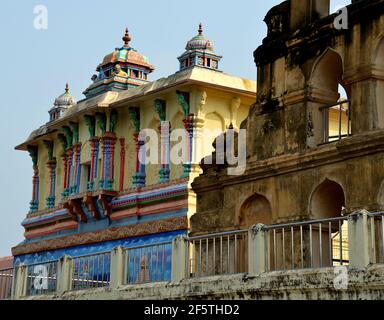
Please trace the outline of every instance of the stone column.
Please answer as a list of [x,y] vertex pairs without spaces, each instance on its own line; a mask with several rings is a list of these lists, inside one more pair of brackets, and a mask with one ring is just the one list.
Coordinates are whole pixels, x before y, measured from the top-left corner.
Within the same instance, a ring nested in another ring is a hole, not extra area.
[[171,279],[173,283],[178,283],[187,278],[188,272],[188,261],[189,257],[188,248],[188,242],[186,237],[182,235],[176,237],[173,241],[172,246],[172,270]]
[[12,290],[12,297],[15,301],[21,298],[26,296],[27,292],[27,266],[25,265],[20,265],[15,267],[14,272],[15,272]]
[[362,269],[366,268],[371,262],[371,255],[370,257],[371,247],[369,235],[368,217],[369,211],[364,210],[353,213],[349,216],[348,225],[348,232],[349,252],[350,266],[351,268]]
[[72,289],[72,278],[74,265],[73,264],[73,259],[69,256],[65,255],[58,261],[57,282],[57,292],[58,294],[62,294]]
[[125,252],[123,248],[124,247],[119,246],[119,247],[114,248],[111,253],[110,276],[111,274],[110,283],[110,288],[114,289],[118,289],[117,288],[125,283]]
[[252,227],[251,228],[248,233],[248,272],[251,276],[255,276],[267,272],[269,268],[268,265],[269,250],[267,237],[268,233],[265,229],[265,225],[259,224]]

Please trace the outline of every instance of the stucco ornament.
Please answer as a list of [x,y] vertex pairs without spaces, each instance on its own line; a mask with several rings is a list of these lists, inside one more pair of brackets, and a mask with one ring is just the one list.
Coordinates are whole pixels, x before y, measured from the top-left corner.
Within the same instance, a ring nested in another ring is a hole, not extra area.
[[121,64],[116,64],[114,69],[114,73],[113,71],[112,76],[122,77],[127,78],[128,76],[128,74],[124,71],[122,69],[120,65]]
[[200,117],[204,117],[204,114],[203,109],[206,104],[207,95],[206,91],[200,91],[200,99],[197,106],[197,116]]
[[185,94],[183,92],[177,91],[178,101],[181,107],[182,107],[183,113],[185,118],[187,118],[190,112],[190,108],[189,104],[186,100]]

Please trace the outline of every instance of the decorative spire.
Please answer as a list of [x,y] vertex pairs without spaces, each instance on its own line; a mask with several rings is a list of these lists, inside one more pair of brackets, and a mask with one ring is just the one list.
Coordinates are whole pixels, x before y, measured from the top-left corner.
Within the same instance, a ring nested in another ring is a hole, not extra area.
[[65,93],[68,94],[69,92],[69,86],[68,82],[66,82]]
[[203,35],[203,32],[202,23],[200,23],[199,26],[198,32],[199,36]]
[[124,47],[128,48],[129,47],[129,43],[131,40],[131,38],[129,34],[128,28],[125,29],[125,34],[123,38],[122,39],[124,42]]

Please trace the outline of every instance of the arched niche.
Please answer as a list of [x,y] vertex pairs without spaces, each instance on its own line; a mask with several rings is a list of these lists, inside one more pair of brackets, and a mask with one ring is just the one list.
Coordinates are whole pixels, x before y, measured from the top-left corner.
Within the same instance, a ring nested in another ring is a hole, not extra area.
[[317,187],[313,193],[311,198],[310,205],[310,210],[311,218],[316,219],[331,218],[336,217],[340,217],[345,206],[345,198],[344,191],[340,184],[327,179]]
[[240,219],[239,221],[241,228],[248,228],[252,226],[252,225],[261,224],[269,225],[272,224],[272,212],[271,205],[267,198],[259,194],[255,194],[246,200],[241,207],[240,212]]
[[[343,76],[343,61],[341,55],[331,48],[327,48],[314,64],[312,70],[309,83],[311,98],[308,104],[309,108],[308,115],[308,130],[309,134],[308,145],[313,147],[325,143],[336,141],[349,136],[352,134],[352,115],[350,111],[349,104],[344,100],[349,100],[351,96],[351,86],[344,83]],[[338,103],[343,101],[343,104]]]
[[322,100],[326,100],[330,103],[335,103],[339,100],[340,96],[339,91],[340,84],[344,89],[348,96],[350,96],[350,88],[344,85],[343,80],[343,62],[340,54],[331,48],[327,48],[323,54],[318,58],[313,67],[310,80],[310,85],[316,90],[318,90],[318,94],[323,95]]

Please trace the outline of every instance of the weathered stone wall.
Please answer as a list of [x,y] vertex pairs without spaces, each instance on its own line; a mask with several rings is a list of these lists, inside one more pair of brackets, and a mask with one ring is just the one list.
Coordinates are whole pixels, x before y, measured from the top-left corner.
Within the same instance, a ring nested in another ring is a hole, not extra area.
[[[247,130],[247,170],[242,176],[227,176],[227,166],[203,165],[204,173],[194,181],[193,188],[197,195],[197,213],[191,218],[191,234],[196,235],[246,227],[259,223],[270,224],[338,216],[361,209],[373,211],[383,210],[382,184],[384,180],[383,157],[384,114],[380,91],[384,81],[384,27],[384,0],[357,1],[348,6],[348,29],[340,30],[334,27],[335,15],[328,15],[327,1],[307,0],[291,0],[271,9],[265,20],[268,26],[268,35],[254,54],[258,70],[258,83],[257,100],[241,127]],[[340,141],[324,145],[323,114],[318,108],[335,105],[340,97],[339,86],[343,86],[351,102],[351,118],[352,136]],[[256,196],[268,202],[270,207],[261,205],[260,201],[249,205],[249,199]],[[321,190],[323,185],[329,185],[328,192]],[[253,217],[244,224],[244,215]],[[338,203],[338,208],[332,207],[332,203]]]

